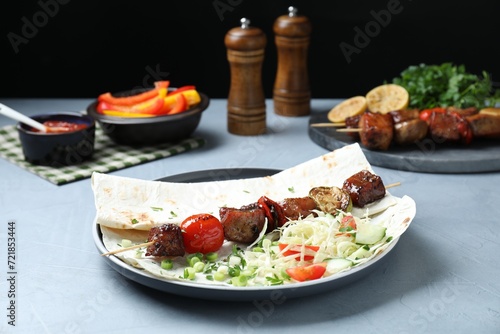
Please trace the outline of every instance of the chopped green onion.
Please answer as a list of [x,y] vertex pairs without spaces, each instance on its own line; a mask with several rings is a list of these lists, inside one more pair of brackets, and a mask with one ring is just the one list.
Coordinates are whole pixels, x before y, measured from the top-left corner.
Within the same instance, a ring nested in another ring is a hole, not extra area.
[[241,263],[241,258],[238,256],[230,256],[229,261],[230,262],[228,262],[230,266],[234,266],[242,264]]
[[128,239],[122,239],[120,246],[126,248],[126,247],[130,247],[132,245],[132,241]]
[[204,270],[205,264],[203,262],[199,261],[195,263],[194,262],[193,269],[197,272],[202,272]]
[[193,264],[200,261],[203,259],[203,254],[199,253],[192,253],[194,254],[189,254],[186,258],[187,264],[191,266],[195,265]]
[[206,260],[210,262],[215,262],[218,258],[218,254],[215,252],[210,252],[205,255]]
[[231,279],[231,283],[235,286],[239,287],[243,287],[247,285],[247,282],[248,280],[246,276],[237,276],[239,277],[234,277]]
[[201,263],[203,264],[199,258],[197,257],[192,257],[189,261],[189,263],[188,263],[190,267],[194,267],[197,263]]
[[240,269],[236,267],[230,267],[228,273],[231,277],[235,277],[240,276]]
[[184,276],[182,276],[186,279],[194,280],[196,275],[196,271],[192,267],[188,267],[184,269]]
[[226,275],[224,273],[220,272],[216,272],[215,274],[214,272],[213,278],[217,281],[223,281],[226,277]]
[[165,259],[161,261],[161,268],[167,270],[169,270],[173,268],[173,264],[172,260],[168,259]]

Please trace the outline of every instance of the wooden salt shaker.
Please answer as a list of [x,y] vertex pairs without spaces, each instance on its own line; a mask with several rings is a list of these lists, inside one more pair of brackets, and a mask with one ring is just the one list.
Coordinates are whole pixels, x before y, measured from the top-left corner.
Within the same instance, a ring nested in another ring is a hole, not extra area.
[[262,84],[262,65],[264,58],[264,51],[267,41],[266,37],[262,30],[258,28],[250,26],[250,21],[245,18],[241,18],[241,27],[237,27],[229,30],[225,37],[225,44],[227,48],[227,57],[230,64],[231,82],[227,105],[228,115],[228,132],[240,135],[258,135],[266,132],[266,112],[265,97]]
[[311,26],[307,17],[298,15],[295,7],[289,7],[289,14],[278,17],[274,24],[273,28],[275,35],[275,42],[277,47],[278,63],[277,74],[273,92],[274,110],[276,114],[284,116],[301,116],[310,114],[310,103],[311,97],[307,65],[307,56],[310,38]]

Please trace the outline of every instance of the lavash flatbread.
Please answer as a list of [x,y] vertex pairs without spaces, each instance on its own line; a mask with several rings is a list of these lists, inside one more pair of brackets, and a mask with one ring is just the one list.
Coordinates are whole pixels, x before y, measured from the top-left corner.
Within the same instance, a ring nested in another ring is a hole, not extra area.
[[[256,178],[194,183],[176,183],[144,180],[108,175],[95,172],[92,175],[92,188],[94,192],[98,224],[111,228],[147,230],[166,223],[180,224],[186,217],[198,213],[211,213],[218,217],[218,209],[223,206],[238,207],[255,202],[262,196],[278,201],[285,198],[307,196],[311,188],[318,186],[336,186],[341,187],[345,179],[363,169],[373,171],[358,144],[353,144],[277,173],[272,176]],[[381,201],[366,207],[363,211],[369,210],[370,214],[374,214],[396,203],[394,197],[389,194]]]
[[[92,188],[94,192],[96,209],[96,223],[100,225],[105,247],[110,251],[120,249],[122,240],[127,239],[135,243],[146,242],[147,232],[151,227],[169,223],[179,224],[188,216],[199,213],[210,213],[218,217],[220,206],[238,207],[255,202],[262,196],[266,196],[276,201],[286,198],[307,196],[311,188],[318,186],[336,186],[341,187],[345,179],[364,169],[374,172],[357,143],[323,155],[271,176],[257,178],[193,183],[182,183],[142,180],[96,173],[92,174]],[[392,241],[383,246],[371,257],[362,261],[367,262],[384,250],[401,235],[405,232],[416,214],[416,203],[409,197],[397,198],[388,192],[384,198],[363,208],[353,208],[353,215],[360,217],[369,215],[372,223],[387,227],[386,234],[393,237]],[[182,280],[182,270],[185,260],[182,256],[175,259],[178,269],[169,271],[161,269],[158,259],[142,256],[136,249],[115,254],[123,261],[135,267],[141,268],[158,277],[169,280]],[[231,253],[232,243],[226,241],[219,253],[219,259]],[[219,282],[208,281],[201,277],[196,283],[213,284],[224,284]]]

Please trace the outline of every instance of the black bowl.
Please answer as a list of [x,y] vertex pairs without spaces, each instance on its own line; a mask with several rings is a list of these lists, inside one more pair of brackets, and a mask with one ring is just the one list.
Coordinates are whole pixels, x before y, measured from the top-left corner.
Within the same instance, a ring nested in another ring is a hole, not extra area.
[[31,127],[22,123],[17,123],[17,128],[25,160],[33,164],[57,167],[71,166],[82,162],[91,158],[94,152],[95,132],[95,121],[91,117],[79,113],[65,112],[59,112],[33,116],[32,118],[41,123],[49,120],[56,121],[62,121],[87,125],[83,129],[72,132],[54,133],[46,133],[34,131]]
[[[152,117],[139,117],[130,118],[104,115],[97,112],[97,100],[87,107],[87,114],[97,121],[105,134],[117,144],[129,145],[133,146],[150,145],[171,142],[176,142],[189,137],[198,126],[201,119],[202,113],[209,105],[209,99],[205,94],[198,92],[202,101],[188,110],[177,114]],[[112,94],[118,96],[126,96],[139,93],[136,90]]]

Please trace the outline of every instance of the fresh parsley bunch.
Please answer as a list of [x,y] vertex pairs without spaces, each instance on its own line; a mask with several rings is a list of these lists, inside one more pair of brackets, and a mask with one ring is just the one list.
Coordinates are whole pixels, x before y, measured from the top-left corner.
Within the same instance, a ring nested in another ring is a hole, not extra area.
[[480,109],[489,106],[495,106],[500,100],[500,90],[494,90],[491,79],[488,73],[483,70],[482,77],[467,72],[464,65],[457,66],[450,63],[444,63],[440,65],[431,65],[421,64],[417,66],[410,66],[402,72],[399,77],[393,79],[393,83],[404,87],[410,93],[410,107],[421,109],[437,107],[455,106],[459,108],[476,107]]

